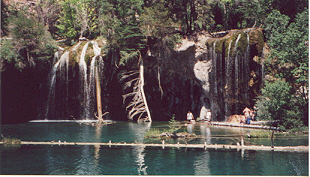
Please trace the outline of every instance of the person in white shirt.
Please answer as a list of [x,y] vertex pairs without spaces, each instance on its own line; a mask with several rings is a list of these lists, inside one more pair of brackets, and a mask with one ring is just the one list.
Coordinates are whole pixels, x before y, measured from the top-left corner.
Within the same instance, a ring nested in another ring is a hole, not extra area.
[[206,117],[207,119],[208,124],[211,123],[211,110],[208,110]]
[[188,119],[190,124],[194,118],[193,114],[189,111],[188,110],[187,117],[187,121]]

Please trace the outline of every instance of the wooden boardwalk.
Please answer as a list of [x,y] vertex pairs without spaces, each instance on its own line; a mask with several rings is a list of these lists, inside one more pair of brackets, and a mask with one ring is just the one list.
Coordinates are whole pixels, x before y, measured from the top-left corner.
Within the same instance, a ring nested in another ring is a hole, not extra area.
[[[270,151],[279,151],[300,152],[309,152],[309,146],[274,146],[273,148],[270,146],[266,146],[260,145],[262,146],[252,145],[242,145],[236,144],[238,145],[216,144],[207,144],[206,142],[203,144],[179,144],[181,143],[173,144],[166,144],[164,140],[161,144],[155,144],[129,143],[123,142],[125,143],[112,143],[110,140],[108,143],[92,142],[65,142],[67,141],[61,142],[62,141],[56,142],[53,141],[49,142],[39,142],[25,141],[21,141],[20,144],[25,145],[89,145],[100,146],[104,146],[113,147],[111,146],[120,147],[132,147],[136,146],[149,147],[159,147],[166,148],[164,147],[186,148],[193,148],[214,149],[230,149],[243,150],[241,149],[248,150]],[[1,145],[4,142],[0,142]]]

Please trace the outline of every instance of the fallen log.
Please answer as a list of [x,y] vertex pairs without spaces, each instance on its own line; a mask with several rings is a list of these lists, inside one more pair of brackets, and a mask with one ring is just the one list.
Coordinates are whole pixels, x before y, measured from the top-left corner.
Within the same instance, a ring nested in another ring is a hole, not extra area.
[[[112,147],[110,146],[128,147],[132,146],[153,147],[160,147],[164,148],[167,147],[188,148],[194,148],[215,149],[230,149],[243,150],[241,149],[247,150],[268,151],[274,151],[295,152],[309,152],[309,146],[275,146],[273,147],[260,145],[262,146],[252,145],[240,145],[238,142],[237,145],[219,144],[206,144],[208,143],[200,144],[180,144],[179,142],[176,144],[166,144],[168,143],[155,144],[145,143],[147,144],[139,143],[125,143],[127,142],[119,143],[112,143],[111,140],[107,143],[93,142],[68,142],[64,141],[64,142],[60,141],[43,142],[21,141],[20,144],[23,145],[90,145],[103,146],[107,146]],[[0,144],[3,144],[3,141],[0,141]]]
[[247,124],[236,123],[220,122],[211,122],[211,125],[224,126],[238,127],[245,128],[261,129],[274,130],[278,130],[278,128],[276,127],[269,126],[263,125]]

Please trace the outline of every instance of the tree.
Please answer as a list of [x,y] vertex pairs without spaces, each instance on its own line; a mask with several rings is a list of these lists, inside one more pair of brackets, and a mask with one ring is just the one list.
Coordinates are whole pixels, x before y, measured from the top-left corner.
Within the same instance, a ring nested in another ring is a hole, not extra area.
[[244,12],[245,21],[246,27],[252,27],[259,26],[261,27],[266,24],[265,23],[266,18],[271,12],[273,8],[272,4],[273,0],[244,0],[240,5],[238,9],[239,10]]
[[[266,63],[268,71],[271,75],[277,78],[282,78],[289,82],[295,91],[299,90],[301,86],[302,87],[308,87],[308,43],[307,45],[308,37],[308,12],[307,10],[297,15],[293,23],[289,24],[289,19],[286,15],[281,15],[279,11],[275,11],[267,17],[267,26],[266,30],[270,31],[270,35],[268,43],[271,49],[270,54]],[[306,93],[302,93],[304,99]]]
[[197,12],[196,11],[196,4],[197,6],[196,0],[167,0],[165,6],[168,7],[170,14],[169,16],[176,21],[178,21],[180,20],[182,25],[186,27],[185,28],[184,32],[189,33],[193,31],[194,29],[194,21],[196,21],[198,16]]
[[2,38],[3,35],[7,35],[8,31],[8,9],[6,5],[4,4],[3,0],[1,0],[1,29],[0,34]]
[[51,36],[44,25],[38,22],[31,16],[26,16],[25,12],[19,11],[16,16],[10,16],[9,33],[13,40],[8,40],[3,42],[3,48],[6,51],[1,52],[1,58],[7,63],[15,63],[16,67],[21,70],[26,67],[35,67],[37,63],[43,64],[38,66],[43,68],[45,62],[51,57],[54,52],[55,47]]
[[76,21],[76,10],[73,6],[73,5],[69,0],[65,0],[65,1],[61,3],[61,8],[62,8],[61,12],[60,17],[56,26],[58,29],[57,35],[61,37],[66,39],[68,45],[69,44],[70,46],[72,40],[76,38],[77,38],[78,34],[76,26],[77,26]]
[[117,0],[109,2],[105,1],[101,6],[101,12],[105,14],[101,16],[102,29],[101,33],[105,35],[108,41],[106,49],[110,52],[114,52],[116,56],[121,56],[117,61],[115,59],[115,65],[125,65],[130,60],[138,57],[138,51],[144,48],[145,44],[145,38],[142,33],[140,29],[139,16],[142,12],[142,8],[143,2],[140,0],[134,0],[130,1],[122,0]]
[[58,28],[55,26],[57,21],[59,18],[60,8],[60,4],[55,0],[39,0],[41,1],[37,1],[37,3],[35,7],[35,9],[37,21],[43,24],[49,29],[47,29],[53,36]]
[[269,77],[268,81],[262,91],[262,97],[257,102],[257,106],[265,112],[264,115],[269,117],[274,120],[280,120],[279,124],[285,129],[291,129],[298,126],[302,123],[308,126],[308,93],[309,89],[308,82],[308,10],[298,14],[292,23],[289,23],[289,17],[280,13],[279,11],[275,10],[266,18],[266,28],[268,40],[268,44],[270,47],[270,53],[265,61],[266,69],[266,73]]
[[[129,78],[125,85],[131,85],[134,81],[133,92],[123,95],[124,101],[125,101],[127,97],[131,97],[131,101],[126,108],[128,111],[128,118],[132,120],[136,116],[138,116],[138,121],[142,120],[145,121],[152,121],[149,109],[148,108],[143,86],[144,86],[144,72],[143,57],[141,57],[141,52],[145,47],[145,37],[140,28],[140,16],[143,12],[142,6],[144,1],[138,0],[133,0],[129,1],[123,0],[116,0],[112,1],[102,1],[100,11],[105,13],[103,14],[100,20],[103,27],[101,33],[106,35],[107,41],[106,51],[111,57],[112,66],[116,66],[116,68],[122,67],[123,70],[129,71],[121,74],[120,82]],[[136,67],[137,62],[139,65],[139,71],[134,71]],[[144,113],[148,113],[146,117],[142,117]],[[131,76],[135,77],[132,80]]]
[[303,112],[298,105],[298,100],[290,93],[291,87],[288,82],[279,80],[275,80],[277,81],[271,82],[266,81],[265,86],[262,90],[262,96],[257,100],[256,105],[259,109],[258,114],[258,118],[261,120],[275,120],[277,126],[278,124],[281,130],[288,130],[292,129],[299,130],[299,128],[303,126],[302,117],[303,119]]

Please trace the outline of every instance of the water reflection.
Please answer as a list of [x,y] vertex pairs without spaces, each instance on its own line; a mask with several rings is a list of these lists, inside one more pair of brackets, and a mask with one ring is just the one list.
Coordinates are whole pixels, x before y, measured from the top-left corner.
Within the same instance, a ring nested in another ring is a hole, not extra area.
[[135,161],[138,167],[138,173],[140,176],[142,172],[144,174],[142,175],[147,175],[147,171],[145,170],[149,167],[145,165],[145,161],[144,158],[146,154],[147,153],[143,153],[145,149],[146,148],[142,146],[139,146],[135,147],[133,151],[136,151],[132,153],[135,154],[136,154],[136,161]]
[[94,145],[94,165],[97,169],[98,168],[99,162],[98,163],[100,155],[99,153],[100,149],[100,145]]
[[[210,149],[205,150],[197,148],[155,148],[139,146],[129,147],[117,147],[113,146],[110,148],[106,146],[82,146],[56,145],[52,146],[44,145],[22,145],[17,148],[13,148],[5,147],[0,145],[0,159],[3,159],[0,163],[1,174],[31,175],[72,175],[76,174],[83,175],[195,175],[299,175],[308,176],[308,157],[309,153],[285,152],[271,152],[261,151]],[[48,141],[55,140],[79,142],[107,142],[110,140],[117,142],[125,141],[128,143],[145,143],[150,140],[144,139],[144,133],[150,129],[151,125],[150,123],[139,124],[131,122],[122,122],[106,126],[96,127],[90,125],[68,124],[38,124],[6,125],[2,131],[5,136],[15,137],[24,140],[29,140]],[[205,137],[192,140],[187,139],[188,143],[204,143],[204,141],[213,144],[226,144],[233,141],[224,136],[220,138],[214,137],[221,135],[236,135],[243,133],[244,129],[227,129],[204,125],[192,124],[183,127],[182,131],[188,130]],[[282,138],[284,145],[308,145],[308,139],[289,139],[287,138]],[[245,139],[246,143],[251,144],[257,143],[260,139]],[[162,126],[163,123],[152,122],[153,127],[158,125]],[[270,145],[270,138],[265,140],[267,145]],[[240,142],[240,137],[232,143]],[[172,142],[177,143],[181,139],[177,139]],[[277,144],[280,140],[275,140]]]
[[201,135],[206,137],[205,139],[207,144],[211,144],[211,130],[207,124],[201,124],[200,127],[200,131]]
[[193,124],[187,124],[187,132],[189,133],[193,133],[193,130],[195,125]]
[[195,171],[195,175],[211,175],[210,170],[210,166],[209,168],[210,162],[209,164],[210,160],[210,156],[208,151],[206,151],[201,154],[201,155],[196,157],[195,159],[194,166]]
[[96,129],[96,138],[99,139],[101,138],[102,129],[103,125],[101,124],[97,124]]
[[[145,122],[147,123],[140,122],[142,123],[128,123],[130,132],[132,132],[136,138],[135,142],[138,143],[144,143],[144,134],[148,131],[149,131],[151,127],[151,123],[149,122]],[[135,162],[138,167],[137,169],[139,175],[147,175],[147,171],[145,170],[149,167],[145,164],[145,157],[146,153],[144,153],[145,149],[145,147],[143,146],[134,146],[132,152],[132,153],[136,158]]]

